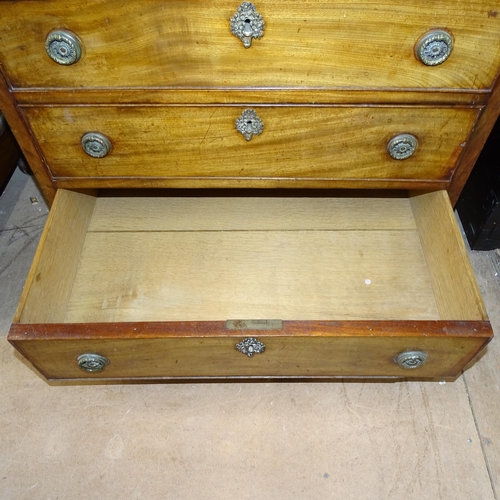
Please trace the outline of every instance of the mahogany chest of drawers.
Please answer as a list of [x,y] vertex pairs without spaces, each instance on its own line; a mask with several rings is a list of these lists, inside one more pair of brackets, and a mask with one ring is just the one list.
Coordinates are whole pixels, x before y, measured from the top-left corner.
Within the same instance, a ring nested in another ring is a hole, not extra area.
[[332,0],[235,2],[167,1],[122,2],[97,0],[70,2],[48,1],[0,1],[0,104],[48,202],[54,202],[8,338],[46,379],[157,380],[179,378],[329,378],[454,379],[490,340],[493,334],[451,209],[499,113],[500,2],[446,0],[438,6],[417,2]]

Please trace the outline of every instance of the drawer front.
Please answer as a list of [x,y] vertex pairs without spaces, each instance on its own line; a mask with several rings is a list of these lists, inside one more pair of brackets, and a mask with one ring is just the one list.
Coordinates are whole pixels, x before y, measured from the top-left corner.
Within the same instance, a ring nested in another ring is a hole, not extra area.
[[278,198],[140,198],[101,196],[59,190],[38,248],[8,339],[47,379],[99,378],[109,380],[189,377],[337,377],[455,378],[493,336],[454,216],[444,191],[406,197]]
[[[254,107],[263,127],[261,133],[248,140],[236,128],[236,122],[246,108],[234,107],[31,107],[24,110],[54,178],[76,177],[83,178],[95,177],[232,178],[372,179],[397,180],[449,180],[478,112],[478,109],[353,107]],[[413,134],[418,144],[413,155],[405,159],[394,159],[389,155],[387,147],[392,138],[404,133]],[[83,150],[81,141],[86,133],[102,133],[109,141],[109,153],[100,158],[92,157]]]
[[[462,323],[442,322],[426,322],[391,324],[387,322],[337,322],[333,324],[296,323],[290,322],[284,326],[284,336],[257,331],[233,333],[230,337],[222,324],[153,324],[144,324],[59,325],[58,340],[51,334],[57,332],[58,326],[45,325],[43,338],[32,333],[41,329],[35,325],[14,326],[9,339],[34,366],[48,379],[73,379],[83,378],[116,379],[195,377],[341,377],[450,378],[458,376],[463,368],[489,340],[490,331],[487,322]],[[182,337],[191,332],[206,330],[207,337]],[[100,371],[89,371],[85,364],[90,359]],[[365,336],[363,330],[371,332],[371,336]],[[100,335],[99,328],[107,330]],[[248,347],[254,350],[248,356]],[[96,338],[90,339],[92,331]],[[75,341],[74,336],[83,337]]]
[[[264,22],[264,34],[248,48],[231,32],[230,21],[240,5],[239,1],[171,1],[125,2],[98,0],[68,4],[54,1],[0,2],[0,59],[14,87],[117,87],[172,86],[359,87],[382,88],[489,88],[500,64],[500,22],[496,14],[500,7],[498,2],[444,0],[435,8],[425,4],[388,0],[360,3],[353,0],[343,2],[317,1],[300,2],[259,0],[255,5]],[[449,33],[452,46],[451,56],[443,64],[436,66],[423,65],[415,55],[416,46],[426,33],[443,28]],[[80,60],[69,66],[56,63],[46,54],[45,45],[48,34],[59,29],[69,30],[81,46]]]

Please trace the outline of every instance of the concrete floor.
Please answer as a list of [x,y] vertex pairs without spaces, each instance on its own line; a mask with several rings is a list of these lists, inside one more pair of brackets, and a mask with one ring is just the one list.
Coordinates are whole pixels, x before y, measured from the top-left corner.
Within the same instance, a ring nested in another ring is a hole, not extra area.
[[[17,172],[0,200],[0,437],[0,499],[69,499],[81,498],[118,499],[338,499],[499,500],[500,494],[500,345],[495,338],[482,358],[454,383],[237,383],[77,386],[49,386],[24,363],[5,340],[48,211],[31,178]],[[470,253],[495,333],[500,336],[500,279],[496,252]],[[41,202],[32,204],[30,197],[37,197]]]

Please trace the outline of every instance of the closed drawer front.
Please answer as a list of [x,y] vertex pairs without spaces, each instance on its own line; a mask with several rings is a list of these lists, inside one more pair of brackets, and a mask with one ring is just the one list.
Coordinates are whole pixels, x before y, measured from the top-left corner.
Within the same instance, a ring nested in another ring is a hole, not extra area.
[[331,198],[161,198],[97,197],[59,190],[24,290],[8,339],[49,379],[70,378],[129,379],[187,377],[338,377],[455,378],[493,335],[446,193],[439,192],[407,198],[400,194],[386,198],[378,196]]
[[[376,107],[253,107],[262,125],[262,131],[248,140],[236,128],[236,121],[246,109],[239,107],[31,107],[24,110],[54,178],[82,177],[199,177],[348,179],[449,180],[478,112],[474,109],[402,107],[398,108]],[[393,159],[387,151],[390,140],[401,134],[412,134],[417,142],[413,155],[403,159]],[[92,157],[83,150],[81,142],[86,133],[102,133],[109,141],[110,151],[102,158]]]
[[[49,87],[244,86],[287,87],[294,86],[398,88],[460,88],[483,89],[490,87],[500,63],[498,3],[485,4],[482,0],[463,2],[446,0],[435,7],[420,3],[391,0],[363,3],[348,1],[341,3],[325,1],[256,1],[255,6],[265,23],[263,36],[246,49],[238,38],[231,33],[230,21],[240,5],[239,1],[123,2],[105,0],[69,4],[53,1],[0,2],[0,58],[14,87]],[[451,55],[442,65],[430,66],[421,63],[414,54],[423,35],[435,29],[447,31],[451,45]],[[59,28],[69,31],[81,46],[81,58],[69,67],[53,62],[45,52],[46,37]]]

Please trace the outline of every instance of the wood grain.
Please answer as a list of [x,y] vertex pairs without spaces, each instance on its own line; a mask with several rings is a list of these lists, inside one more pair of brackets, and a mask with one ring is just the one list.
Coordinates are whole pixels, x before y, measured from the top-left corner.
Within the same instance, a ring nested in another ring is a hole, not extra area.
[[[128,335],[123,332],[123,325],[99,325],[92,339],[85,338],[75,339],[65,332],[66,325],[58,325],[47,329],[53,339],[43,337],[43,326],[29,326],[23,332],[20,326],[11,331],[9,339],[48,379],[67,378],[127,379],[183,377],[369,377],[418,378],[454,378],[459,375],[462,368],[489,340],[488,325],[479,322],[456,324],[448,322],[436,322],[426,331],[429,321],[415,324],[373,323],[345,322],[330,324],[292,323],[282,335],[268,335],[264,332],[258,332],[258,337],[266,346],[266,351],[250,358],[235,350],[235,344],[256,332],[239,332],[230,336],[218,336],[215,332],[206,336],[162,336],[162,332],[168,332],[170,324],[147,324],[146,328],[156,332],[155,338],[140,339],[142,323],[125,325]],[[110,364],[103,372],[92,374],[82,372],[77,366],[76,358],[87,351],[108,357]],[[398,354],[408,350],[423,350],[429,357],[424,366],[416,370],[402,370],[393,360]],[[301,335],[310,325],[319,331],[327,329],[328,335]],[[99,338],[100,329],[106,330],[114,330],[114,338]],[[461,334],[453,335],[453,330],[461,332],[468,327],[477,331],[470,336]],[[66,326],[80,335],[83,325]],[[404,335],[405,327],[413,330],[412,335]],[[449,325],[450,331],[443,335],[443,326],[445,331]],[[390,336],[384,326],[389,326]],[[35,327],[38,331],[33,337]]]
[[426,266],[416,231],[313,231],[263,231],[120,232],[116,233],[91,233],[87,236],[64,322],[140,321],[179,321],[222,320],[234,318],[323,320],[346,319],[439,319]]
[[[339,3],[311,0],[298,3],[293,1],[261,0],[256,6],[266,22],[265,35],[248,49],[231,33],[229,20],[237,10],[237,2],[219,0],[207,3],[195,0],[179,2],[152,1],[137,3],[102,0],[92,0],[83,10],[78,2],[70,6],[54,1],[0,2],[0,15],[3,21],[0,30],[0,59],[15,87],[110,87],[184,85],[195,86],[313,86],[419,88],[437,87],[486,89],[490,87],[500,62],[498,42],[500,27],[498,18],[487,13],[500,8],[494,3],[485,8],[482,0],[455,1],[447,0],[434,10],[425,4],[405,3],[395,0],[358,2],[350,0]],[[418,62],[414,55],[414,46],[423,35],[435,27],[444,27],[452,33],[455,45],[450,59],[442,66],[428,67]],[[59,66],[44,53],[45,36],[55,28],[66,28],[77,34],[83,42],[84,56],[80,62],[70,67]]]
[[[496,443],[500,441],[500,428],[498,424],[498,416],[500,412],[500,373],[498,360],[500,359],[500,346],[498,338],[491,342],[480,363],[475,363],[467,372],[464,377],[478,431],[493,487],[496,492],[500,491],[500,456],[497,451]],[[500,249],[488,252],[470,252],[470,258],[480,286],[492,325],[496,332],[499,332],[500,320]]]
[[258,198],[247,195],[240,197],[210,197],[196,198],[152,196],[110,197],[104,196],[97,198],[93,216],[88,230],[92,232],[145,231],[228,231],[275,230],[279,231],[304,230],[415,230],[416,226],[408,198],[345,196],[341,198],[320,198],[307,197],[307,191],[302,198]]
[[327,319],[438,319],[432,291],[411,212],[407,199],[255,199],[141,199],[99,198],[86,240],[65,320],[69,322],[190,320],[222,320],[232,318]]
[[55,187],[53,186],[51,177],[44,163],[37,145],[23,117],[20,113],[13,98],[8,84],[3,73],[4,69],[0,60],[0,108],[6,119],[13,134],[31,168],[44,197],[47,202],[51,204],[55,195]]
[[164,87],[120,88],[114,91],[105,87],[97,88],[13,89],[13,95],[20,106],[59,105],[72,105],[76,103],[91,105],[115,105],[118,101],[122,104],[156,104],[160,105],[175,104],[202,104],[207,105],[252,104],[346,104],[350,105],[357,104],[374,105],[381,104],[400,105],[412,103],[418,105],[452,105],[456,107],[472,106],[480,107],[485,105],[489,98],[490,90],[459,90],[451,88],[405,89],[383,88],[374,90],[358,88],[286,88],[270,87],[257,89],[233,87],[215,88]]
[[455,206],[469,176],[500,114],[500,78],[498,75],[496,80],[489,99],[488,104],[481,112],[478,119],[474,125],[470,138],[459,161],[458,166],[448,190],[452,205]]
[[492,329],[489,321],[468,321],[428,320],[410,321],[374,320],[372,321],[349,320],[345,321],[282,321],[282,328],[262,331],[249,329],[245,330],[228,329],[226,321],[178,322],[130,322],[108,323],[60,323],[30,324],[12,323],[8,338],[13,342],[24,340],[28,341],[45,340],[57,341],[68,340],[106,340],[135,339],[146,340],[155,339],[216,337],[221,338],[239,338],[243,336],[288,337],[353,337],[357,338],[372,337],[400,337],[411,338],[432,337],[441,338],[464,337],[491,339]]
[[100,176],[98,177],[65,177],[54,180],[54,186],[59,189],[68,189],[72,190],[86,188],[94,189],[123,188],[127,189],[145,188],[180,189],[184,190],[197,189],[222,189],[227,188],[234,189],[236,193],[243,190],[253,189],[258,190],[263,188],[267,190],[276,189],[316,189],[326,193],[333,189],[355,190],[360,189],[403,189],[436,190],[445,189],[450,185],[448,180],[408,180],[386,179],[388,180],[372,179],[367,180],[359,179],[344,179],[318,178],[314,179],[293,177],[294,178],[279,178],[257,177],[253,178],[229,177],[139,177],[112,177]]
[[[240,199],[184,198],[137,200],[128,207],[120,197],[97,198],[72,192],[59,191],[24,291],[9,340],[49,378],[82,378],[74,360],[79,353],[90,351],[113,357],[113,368],[103,376],[112,379],[155,377],[338,377],[351,376],[411,378],[456,377],[492,336],[472,275],[461,267],[462,245],[445,193],[433,193],[411,198],[365,198],[313,199],[245,198]],[[245,356],[234,358],[234,339],[254,335],[265,340],[271,354],[250,365]],[[401,374],[393,359],[401,350],[422,349],[435,360],[417,374]],[[263,332],[226,330],[226,319],[280,319],[285,321],[283,329]],[[440,255],[441,249],[456,273],[450,282]],[[442,248],[428,242],[438,227],[444,235]]]
[[434,289],[438,308],[442,319],[486,319],[486,312],[464,244],[446,192],[438,192],[412,197],[411,202],[421,241]]
[[[448,180],[477,114],[475,109],[426,108],[414,107],[397,108],[373,107],[260,107],[255,109],[264,123],[263,133],[248,142],[235,128],[235,122],[245,107],[32,107],[24,110],[54,177],[159,177],[207,177],[349,179]],[[404,132],[412,133],[419,139],[419,147],[413,156],[403,161],[392,160],[386,150],[387,143],[393,136]],[[79,139],[88,131],[99,131],[109,137],[113,145],[112,152],[102,159],[91,158],[83,152]]]
[[68,191],[60,190],[57,194],[43,233],[26,282],[14,320],[27,323],[34,322],[46,322],[63,321],[78,265],[78,260],[80,255],[95,201],[94,197]]

